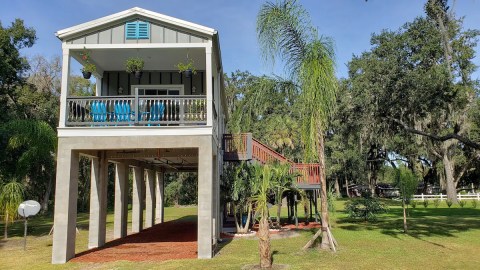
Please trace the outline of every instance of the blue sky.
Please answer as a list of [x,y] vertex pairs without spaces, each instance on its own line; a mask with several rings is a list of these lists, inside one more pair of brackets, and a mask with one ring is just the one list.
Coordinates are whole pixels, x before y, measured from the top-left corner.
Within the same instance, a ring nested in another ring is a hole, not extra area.
[[[256,15],[263,0],[240,0],[236,1],[214,0],[210,1],[186,0],[146,0],[142,1],[132,0],[26,0],[14,1],[0,0],[4,4],[0,10],[0,19],[4,27],[16,18],[24,18],[26,25],[36,28],[38,40],[34,47],[22,52],[28,56],[40,54],[50,57],[61,54],[61,45],[54,33],[59,30],[136,6],[200,24],[217,29],[220,33],[224,70],[229,73],[235,70],[248,70],[255,74],[270,74],[280,71],[263,64],[256,38],[255,27]],[[344,78],[347,74],[346,64],[354,54],[358,54],[370,48],[370,37],[373,32],[378,33],[383,29],[396,29],[417,16],[423,15],[423,0],[350,0],[298,0],[309,11],[313,24],[318,27],[319,33],[334,38],[337,57],[337,75]],[[458,16],[465,16],[464,27],[480,29],[480,0],[457,0],[454,8]],[[480,57],[476,57],[475,64],[480,66]],[[476,71],[474,78],[480,78],[480,72]]]

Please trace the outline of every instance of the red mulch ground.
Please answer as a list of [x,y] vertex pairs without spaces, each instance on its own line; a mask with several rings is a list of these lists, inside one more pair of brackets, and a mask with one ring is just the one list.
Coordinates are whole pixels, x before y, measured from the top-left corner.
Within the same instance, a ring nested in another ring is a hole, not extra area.
[[193,222],[171,221],[160,224],[158,224],[139,233],[130,235],[124,238],[108,242],[104,247],[90,250],[77,254],[72,262],[105,262],[122,260],[133,261],[159,261],[197,258],[197,224]]

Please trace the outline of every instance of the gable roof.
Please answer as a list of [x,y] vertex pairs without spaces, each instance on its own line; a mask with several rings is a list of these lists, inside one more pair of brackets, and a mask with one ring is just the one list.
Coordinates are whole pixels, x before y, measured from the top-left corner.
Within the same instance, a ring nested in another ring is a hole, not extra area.
[[107,16],[94,20],[71,27],[57,31],[56,35],[59,39],[63,40],[68,37],[87,31],[94,28],[98,28],[105,25],[124,19],[137,15],[145,17],[154,20],[162,22],[182,28],[201,33],[210,36],[217,34],[217,30],[197,24],[186,21],[162,14],[137,7],[135,7],[130,9]]

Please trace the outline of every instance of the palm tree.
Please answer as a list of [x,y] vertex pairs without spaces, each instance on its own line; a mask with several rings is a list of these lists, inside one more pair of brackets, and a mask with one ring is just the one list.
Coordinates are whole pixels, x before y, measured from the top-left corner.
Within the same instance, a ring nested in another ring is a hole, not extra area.
[[[47,211],[48,203],[53,185],[53,179],[55,175],[54,171],[57,143],[57,136],[55,130],[47,123],[43,121],[33,120],[12,120],[2,126],[3,132],[9,135],[8,143],[7,145],[9,150],[20,151],[20,155],[17,161],[15,174],[20,178],[30,177],[31,175],[35,175],[35,179],[29,179],[32,181],[38,180],[35,186],[36,189],[43,189],[43,197],[40,201],[42,206],[43,211]],[[44,181],[41,176],[48,178],[48,181]]]
[[0,191],[0,213],[3,213],[5,226],[4,229],[4,238],[7,239],[8,237],[8,224],[14,221],[17,216],[17,211],[18,207],[23,201],[23,195],[24,191],[23,187],[20,183],[15,180],[13,180],[2,187]]
[[268,197],[272,191],[274,182],[272,180],[273,173],[270,165],[263,165],[253,164],[254,169],[253,190],[255,195],[251,198],[256,202],[256,212],[260,217],[259,228],[258,232],[259,242],[260,266],[262,269],[267,268],[271,268],[272,264],[272,257],[270,244],[269,225],[268,216],[269,218],[268,205]]
[[303,106],[297,106],[302,113],[301,134],[305,149],[303,160],[307,163],[318,161],[320,165],[321,177],[321,199],[322,239],[321,248],[327,249],[331,248],[328,233],[329,219],[327,205],[324,146],[324,133],[326,129],[328,120],[334,108],[336,98],[337,84],[334,67],[334,53],[332,41],[328,39],[319,37],[317,31],[311,25],[307,11],[294,0],[280,0],[276,2],[267,2],[261,8],[257,18],[257,34],[265,59],[273,62],[278,58],[285,63],[285,69],[296,84],[300,87],[301,91],[299,100]]
[[291,189],[294,184],[295,175],[290,172],[291,165],[287,163],[283,164],[275,164],[272,169],[273,169],[274,176],[273,178],[274,184],[275,202],[277,206],[277,217],[276,222],[278,227],[282,226],[281,225],[281,221],[280,219],[282,204],[283,193],[288,190]]

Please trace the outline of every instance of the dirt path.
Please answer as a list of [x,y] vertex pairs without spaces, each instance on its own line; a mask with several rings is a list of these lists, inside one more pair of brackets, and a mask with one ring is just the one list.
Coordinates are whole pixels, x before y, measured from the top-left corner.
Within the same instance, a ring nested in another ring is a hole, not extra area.
[[106,262],[123,260],[134,261],[161,261],[177,259],[197,258],[197,224],[193,222],[171,221],[156,225],[139,233],[130,235],[124,238],[108,242],[104,247],[83,252],[76,255],[72,262]]

